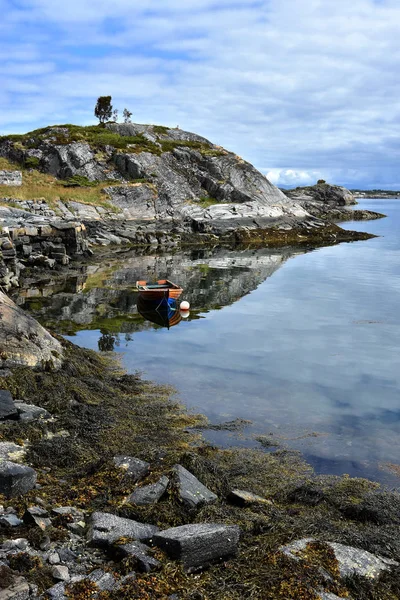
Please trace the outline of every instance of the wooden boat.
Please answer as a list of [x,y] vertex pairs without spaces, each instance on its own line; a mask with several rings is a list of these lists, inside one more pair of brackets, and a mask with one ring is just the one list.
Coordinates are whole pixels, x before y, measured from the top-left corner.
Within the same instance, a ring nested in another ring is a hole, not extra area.
[[153,283],[143,280],[137,281],[136,284],[139,294],[144,297],[150,299],[159,300],[171,298],[177,300],[183,292],[183,288],[175,284],[170,281],[165,279],[166,280],[158,280],[157,282]]

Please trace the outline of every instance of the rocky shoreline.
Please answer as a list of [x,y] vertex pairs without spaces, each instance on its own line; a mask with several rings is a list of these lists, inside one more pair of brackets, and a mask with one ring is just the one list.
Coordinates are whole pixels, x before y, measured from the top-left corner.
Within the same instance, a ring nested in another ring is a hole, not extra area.
[[367,211],[350,211],[347,206],[356,202],[347,189],[324,183],[311,187],[282,192],[251,165],[236,155],[193,133],[151,125],[109,123],[104,127],[52,126],[26,134],[0,138],[0,241],[0,285],[7,290],[18,284],[19,273],[26,268],[55,268],[66,265],[71,258],[88,255],[96,246],[123,245],[169,249],[196,244],[260,244],[271,247],[286,245],[325,244],[368,239],[370,234],[340,229],[336,223],[342,220],[379,218],[384,215]]
[[[199,433],[208,424],[201,415],[188,414],[174,401],[170,390],[125,373],[110,359],[56,338],[37,325],[28,352],[24,340],[3,360],[0,372],[0,485],[2,493],[0,515],[0,599],[15,600],[46,598],[153,599],[207,599],[230,598],[335,600],[339,598],[368,599],[397,599],[400,582],[400,538],[392,533],[400,526],[400,496],[366,480],[341,477],[316,476],[298,453],[282,448],[272,451],[232,448],[224,450],[206,444]],[[2,315],[13,309],[15,323],[26,315],[3,296],[0,300]],[[42,361],[42,338],[53,345],[52,359]],[[19,338],[2,317],[2,339]]]

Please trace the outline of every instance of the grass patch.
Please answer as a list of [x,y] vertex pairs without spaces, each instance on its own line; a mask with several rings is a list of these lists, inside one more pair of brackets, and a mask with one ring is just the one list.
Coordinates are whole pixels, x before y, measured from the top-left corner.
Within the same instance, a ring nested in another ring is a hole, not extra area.
[[[20,167],[5,159],[0,159],[0,168],[10,170],[22,170],[23,176],[23,182],[21,186],[0,186],[0,193],[3,198],[12,198],[18,200],[33,200],[44,199],[52,210],[57,210],[59,199],[63,202],[73,201],[91,205],[101,206],[113,212],[117,210],[111,203],[103,189],[113,182],[91,182],[85,177],[79,176],[75,176],[64,182],[57,179],[51,175],[43,173],[35,169],[28,170]],[[9,201],[5,205],[10,206]]]

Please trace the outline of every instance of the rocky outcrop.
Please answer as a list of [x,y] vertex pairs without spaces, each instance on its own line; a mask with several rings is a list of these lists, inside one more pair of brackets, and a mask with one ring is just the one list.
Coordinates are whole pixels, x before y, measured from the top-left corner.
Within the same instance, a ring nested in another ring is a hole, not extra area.
[[[61,179],[82,178],[87,182],[105,182],[104,191],[108,198],[106,206],[87,205],[77,201],[59,202],[57,210],[65,220],[75,219],[84,222],[94,243],[115,243],[126,241],[136,244],[164,245],[167,240],[175,244],[193,242],[193,237],[208,243],[217,237],[226,240],[265,243],[269,244],[292,243],[319,238],[326,242],[342,239],[353,239],[349,232],[333,229],[325,222],[310,215],[307,207],[325,203],[330,208],[353,201],[348,192],[334,186],[316,186],[319,190],[310,196],[305,190],[292,195],[283,193],[250,164],[234,154],[195,134],[177,129],[146,125],[110,123],[104,128],[94,127],[88,128],[72,126],[52,127],[27,134],[17,141],[3,139],[0,143],[0,155],[25,165],[34,162],[40,170]],[[267,239],[265,232],[274,233]]]
[[357,204],[355,197],[349,190],[343,187],[322,182],[312,186],[300,187],[290,190],[283,190],[286,196],[304,208],[311,215],[331,221],[366,220],[381,218],[386,216],[372,211],[364,210],[352,210],[347,207]]
[[21,186],[22,184],[22,175],[21,171],[12,171],[0,170],[0,187],[1,185],[12,186]]
[[63,351],[60,343],[47,332],[35,319],[15,305],[4,293],[0,292],[0,368],[8,368],[18,366],[27,366],[41,368],[59,368],[62,364]]

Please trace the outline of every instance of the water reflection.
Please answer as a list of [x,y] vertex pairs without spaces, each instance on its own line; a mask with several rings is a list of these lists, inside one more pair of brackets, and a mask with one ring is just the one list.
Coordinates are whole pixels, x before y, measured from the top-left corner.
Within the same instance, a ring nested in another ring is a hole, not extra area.
[[179,308],[175,299],[171,298],[165,298],[153,300],[147,298],[140,294],[139,295],[137,301],[137,308],[138,312],[144,319],[161,327],[165,327],[168,329],[177,325],[181,322],[182,318]]

